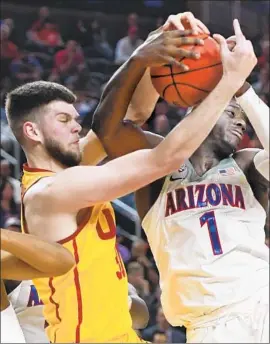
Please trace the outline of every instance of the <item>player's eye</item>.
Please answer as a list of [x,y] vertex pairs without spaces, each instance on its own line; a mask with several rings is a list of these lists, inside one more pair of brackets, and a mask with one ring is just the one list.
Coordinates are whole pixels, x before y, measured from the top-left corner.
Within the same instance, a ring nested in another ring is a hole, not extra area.
[[66,116],[64,117],[60,117],[59,120],[60,122],[64,123],[68,122],[68,118]]

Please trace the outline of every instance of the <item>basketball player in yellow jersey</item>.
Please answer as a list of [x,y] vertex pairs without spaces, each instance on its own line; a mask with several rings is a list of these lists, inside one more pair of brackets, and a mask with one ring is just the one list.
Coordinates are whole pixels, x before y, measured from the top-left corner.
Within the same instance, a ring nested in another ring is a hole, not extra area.
[[[7,97],[6,112],[10,126],[25,152],[27,159],[22,180],[23,195],[22,204],[22,216],[23,230],[43,238],[60,243],[72,253],[76,262],[76,267],[65,275],[53,278],[40,278],[33,280],[44,305],[44,314],[48,324],[47,333],[51,342],[128,342],[132,343],[141,341],[132,329],[132,322],[128,306],[128,287],[126,273],[120,256],[115,247],[115,222],[113,210],[108,201],[133,191],[177,169],[189,155],[193,153],[210,132],[222,111],[215,110],[219,92],[214,93],[189,116],[156,148],[132,153],[101,166],[77,166],[89,163],[89,154],[92,146],[86,143],[82,153],[80,148],[78,114],[73,105],[76,99],[73,93],[61,85],[41,81],[24,85],[10,92]],[[192,32],[177,30],[166,32],[159,30],[151,35],[147,40],[118,71],[114,76],[117,87],[106,87],[98,111],[126,113],[134,90],[148,67],[170,63],[183,67],[178,58],[185,56],[197,58],[194,53],[180,48],[182,44],[204,44],[200,39],[184,37]],[[194,128],[205,111],[205,106],[210,108],[204,125],[195,136]],[[132,295],[131,313],[136,300]]]

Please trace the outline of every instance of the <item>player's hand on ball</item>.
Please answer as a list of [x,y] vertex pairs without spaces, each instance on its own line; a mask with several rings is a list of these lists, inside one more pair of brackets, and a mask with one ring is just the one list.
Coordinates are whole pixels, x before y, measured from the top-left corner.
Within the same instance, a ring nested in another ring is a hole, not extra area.
[[257,63],[257,59],[251,42],[245,38],[241,30],[239,23],[236,18],[233,23],[234,27],[236,44],[234,48],[230,51],[227,44],[226,39],[222,36],[217,34],[213,36],[220,45],[221,56],[223,65],[223,76],[228,77],[231,82],[237,84],[235,85],[241,87],[244,82],[251,72]]
[[200,34],[204,33],[206,34],[210,34],[210,33],[207,27],[198,19],[194,17],[193,13],[189,12],[183,12],[185,13],[181,13],[174,15],[170,15],[166,21],[162,28],[163,28],[164,31],[171,30],[179,30],[192,29],[194,34]]
[[234,35],[235,36],[230,36],[230,37],[226,39],[227,45],[230,51],[232,51],[234,48],[236,44],[236,36]]
[[189,68],[182,62],[179,61],[184,57],[195,59],[200,58],[200,54],[196,52],[191,51],[181,48],[182,45],[204,45],[204,40],[194,37],[188,37],[194,32],[191,30],[182,30],[164,31],[161,27],[159,29],[151,33],[143,44],[134,51],[133,56],[139,58],[141,62],[147,67],[159,66],[161,65],[170,64],[175,65],[179,67],[185,71]]

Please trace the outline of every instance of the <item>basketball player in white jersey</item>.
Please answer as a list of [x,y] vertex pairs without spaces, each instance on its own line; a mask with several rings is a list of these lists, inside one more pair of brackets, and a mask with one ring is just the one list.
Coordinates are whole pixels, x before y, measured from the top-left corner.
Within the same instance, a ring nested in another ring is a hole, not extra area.
[[40,299],[36,289],[32,281],[31,280],[19,281],[5,280],[4,282],[6,289],[9,301],[14,310],[17,317],[27,343],[48,343],[49,341],[46,335],[45,330],[45,320],[43,314],[43,303]]
[[[249,52],[249,59],[254,54],[251,42],[246,40],[241,31],[238,21],[234,21],[236,44],[234,50],[230,51],[224,38],[219,35],[214,36],[220,44],[224,75],[222,79],[228,79],[227,89],[233,88],[238,98],[231,101],[208,137],[202,144],[176,172],[136,192],[138,211],[160,273],[160,283],[162,291],[162,304],[166,317],[173,326],[185,325],[187,329],[187,340],[191,343],[237,343],[269,343],[269,252],[264,242],[264,227],[268,202],[268,182],[266,178],[269,174],[269,109],[243,80],[239,83],[235,78],[236,72],[245,67],[248,59],[236,64],[234,58],[241,46]],[[125,122],[115,113],[106,117],[97,112],[94,118],[93,129],[100,139],[109,157],[113,158],[131,151],[148,147],[159,142],[159,138],[155,135],[149,143],[150,134],[146,135],[130,123]],[[244,110],[263,145],[264,150],[250,150],[236,151],[246,127],[246,119],[242,110]],[[202,123],[197,123],[198,134],[205,117],[201,117]],[[205,108],[205,114],[211,109]]]
[[[1,229],[1,278],[5,280],[5,286],[2,279],[1,281],[1,343],[47,343],[48,341],[44,331],[44,319],[42,313],[42,303],[39,299],[36,291],[31,284],[30,279],[39,277],[58,276],[66,273],[74,266],[75,262],[70,252],[59,244],[46,242],[40,238],[3,229]],[[28,280],[21,282],[17,280]]]

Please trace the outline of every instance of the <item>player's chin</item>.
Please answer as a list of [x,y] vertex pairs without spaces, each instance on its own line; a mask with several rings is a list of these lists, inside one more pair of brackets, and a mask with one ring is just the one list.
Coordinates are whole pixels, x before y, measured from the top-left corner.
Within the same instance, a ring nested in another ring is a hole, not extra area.
[[238,137],[233,135],[228,141],[229,146],[231,147],[231,151],[234,152],[237,150],[242,140],[243,139],[241,139]]

